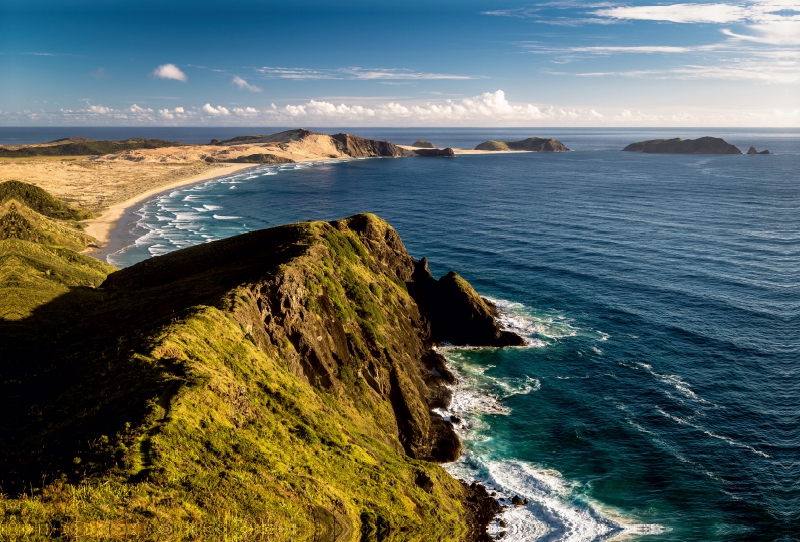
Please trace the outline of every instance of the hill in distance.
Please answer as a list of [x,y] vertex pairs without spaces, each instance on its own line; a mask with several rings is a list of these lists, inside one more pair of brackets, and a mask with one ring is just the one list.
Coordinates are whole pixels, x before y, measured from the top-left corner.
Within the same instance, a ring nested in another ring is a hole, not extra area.
[[694,140],[677,138],[664,140],[660,139],[656,140],[650,140],[631,144],[625,147],[622,151],[634,152],[676,154],[743,154],[738,148],[728,143],[722,139],[706,136]]
[[533,137],[518,141],[498,141],[490,140],[482,143],[476,146],[474,150],[493,151],[507,151],[511,150],[516,151],[547,152],[565,152],[570,150],[564,144],[557,140],[550,138]]

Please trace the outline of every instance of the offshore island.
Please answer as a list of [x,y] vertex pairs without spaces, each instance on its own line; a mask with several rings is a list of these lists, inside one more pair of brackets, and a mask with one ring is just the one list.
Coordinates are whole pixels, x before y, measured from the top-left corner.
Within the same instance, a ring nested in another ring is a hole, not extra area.
[[[39,170],[35,185],[18,179],[0,182],[0,314],[4,424],[0,425],[3,514],[50,536],[70,536],[95,528],[153,537],[165,523],[188,535],[200,524],[216,534],[265,535],[270,539],[359,540],[487,540],[486,526],[503,508],[482,485],[454,479],[437,464],[457,460],[462,448],[451,422],[433,411],[448,406],[455,377],[435,347],[440,344],[504,347],[525,345],[525,340],[497,324],[497,309],[454,272],[435,280],[425,260],[410,257],[397,232],[377,215],[363,214],[331,222],[306,222],[271,228],[173,252],[121,270],[88,255],[100,244],[93,231],[107,234],[114,221],[97,213],[166,189],[257,164],[337,158],[411,156],[413,151],[385,142],[291,131],[270,142],[268,135],[195,147],[143,139],[123,142],[65,141],[2,151],[27,155],[10,158],[3,173]],[[53,174],[49,184],[65,201],[45,190],[47,171]],[[118,163],[129,176],[108,177]]]

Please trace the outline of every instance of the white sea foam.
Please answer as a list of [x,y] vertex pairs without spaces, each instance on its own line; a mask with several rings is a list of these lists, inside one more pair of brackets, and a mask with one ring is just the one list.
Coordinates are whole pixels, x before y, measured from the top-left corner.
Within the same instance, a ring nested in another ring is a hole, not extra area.
[[577,331],[567,319],[557,314],[540,314],[521,303],[487,297],[485,298],[498,308],[497,320],[503,329],[513,332],[525,339],[528,347],[545,347],[550,341],[576,335]]
[[[665,530],[660,525],[628,523],[622,518],[610,519],[600,507],[580,497],[574,484],[564,479],[559,472],[521,461],[486,461],[467,451],[459,461],[444,466],[455,477],[466,481],[478,480],[497,496],[508,507],[489,525],[489,533],[494,537],[505,531],[503,540],[516,541],[553,541],[576,542],[605,540],[634,534],[638,535],[659,534]],[[510,500],[515,495],[528,500],[527,504],[512,506]]]
[[213,218],[219,220],[229,220],[242,218],[243,217],[237,216],[229,216],[213,214]]
[[656,407],[656,411],[674,422],[694,428],[713,438],[721,440],[733,446],[744,448],[756,454],[765,458],[770,458],[770,456],[754,447],[744,443],[735,440],[729,437],[715,433],[696,423],[689,419],[685,419],[668,413],[659,407]]
[[[540,389],[540,381],[531,375],[520,378],[503,378],[486,373],[494,366],[474,361],[473,353],[480,349],[446,346],[439,349],[447,358],[457,380],[449,408],[436,410],[453,423],[466,447],[460,459],[444,466],[455,477],[467,481],[478,480],[509,505],[511,497],[517,495],[530,501],[523,506],[508,506],[489,527],[490,534],[496,536],[505,531],[503,541],[564,541],[575,542],[603,540],[630,535],[660,534],[664,529],[659,525],[639,524],[616,518],[612,519],[600,507],[581,496],[575,485],[563,479],[560,473],[521,461],[488,459],[473,451],[484,447],[480,443],[491,440],[491,415],[509,415],[512,411],[503,401],[512,395],[534,393]],[[537,317],[523,305],[492,299],[500,313],[499,320],[506,329],[511,329],[530,340],[537,335],[552,339],[575,335],[577,331],[564,320]],[[541,341],[545,347],[549,342]]]

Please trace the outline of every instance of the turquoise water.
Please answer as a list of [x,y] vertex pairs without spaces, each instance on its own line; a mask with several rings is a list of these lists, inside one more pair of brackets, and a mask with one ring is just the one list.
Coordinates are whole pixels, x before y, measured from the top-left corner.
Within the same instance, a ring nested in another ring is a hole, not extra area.
[[455,269],[501,306],[504,323],[530,338],[531,347],[512,349],[443,349],[462,377],[451,410],[463,420],[457,425],[467,448],[463,459],[447,467],[458,477],[484,480],[503,494],[528,496],[530,504],[507,513],[510,540],[603,540],[619,536],[647,540],[790,540],[800,533],[798,358],[800,347],[800,214],[800,134],[784,131],[709,131],[746,150],[751,144],[777,153],[772,156],[669,156],[618,153],[626,143],[662,136],[695,137],[705,132],[589,130],[359,130],[355,133],[407,143],[421,136],[441,145],[470,146],[489,138],[554,135],[576,151],[571,153],[460,157],[456,159],[386,159],[265,167],[165,194],[142,205],[120,229],[119,243],[129,245],[108,258],[121,267],[186,246],[276,224],[311,219],[334,219],[365,211],[377,212],[399,231],[411,255],[428,258],[435,275]]

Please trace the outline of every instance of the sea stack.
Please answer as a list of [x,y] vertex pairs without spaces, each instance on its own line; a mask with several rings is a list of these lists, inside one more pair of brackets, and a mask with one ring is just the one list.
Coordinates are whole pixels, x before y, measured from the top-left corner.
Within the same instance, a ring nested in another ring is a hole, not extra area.
[[771,153],[767,150],[766,150],[759,152],[756,150],[754,146],[751,146],[747,152],[748,155],[759,154],[765,155]]

